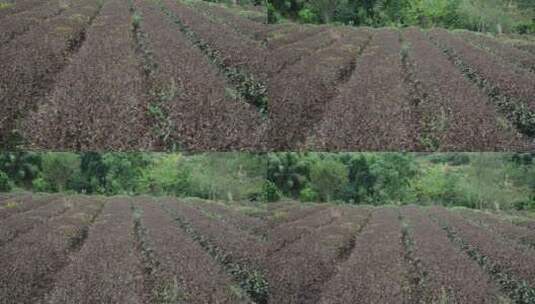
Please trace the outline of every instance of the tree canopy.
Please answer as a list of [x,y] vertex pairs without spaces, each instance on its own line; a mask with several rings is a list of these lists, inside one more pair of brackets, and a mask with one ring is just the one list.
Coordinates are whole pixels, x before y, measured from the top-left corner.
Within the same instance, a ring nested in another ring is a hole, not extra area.
[[[486,32],[507,32],[530,33],[535,32],[535,2],[530,0],[269,0],[268,13],[274,16],[278,15],[295,20],[308,23],[337,23],[362,26],[409,26],[414,25],[424,27],[437,26],[454,29],[465,29]],[[275,17],[270,17],[271,21],[275,21]]]

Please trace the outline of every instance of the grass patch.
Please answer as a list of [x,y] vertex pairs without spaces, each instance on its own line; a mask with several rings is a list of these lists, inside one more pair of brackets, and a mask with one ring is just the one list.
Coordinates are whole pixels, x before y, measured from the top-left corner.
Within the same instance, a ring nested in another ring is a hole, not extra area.
[[9,202],[4,206],[4,208],[9,209],[14,209],[19,207],[20,205],[20,203],[13,201]]
[[7,9],[13,7],[14,5],[13,3],[1,2],[0,3],[0,10],[5,9]]

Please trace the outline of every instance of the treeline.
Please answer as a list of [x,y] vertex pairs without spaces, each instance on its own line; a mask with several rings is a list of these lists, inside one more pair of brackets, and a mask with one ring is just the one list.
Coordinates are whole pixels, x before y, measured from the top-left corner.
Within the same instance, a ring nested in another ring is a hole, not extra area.
[[472,154],[454,153],[438,154],[380,153],[352,153],[342,154],[320,153],[280,153],[269,155],[268,163],[267,178],[282,196],[286,196],[303,201],[337,201],[345,203],[378,205],[387,204],[427,204],[436,203],[451,206],[464,206],[472,208],[509,209],[535,209],[535,154],[502,154],[494,153]]
[[507,33],[535,33],[535,1],[529,0],[268,0],[268,20],[274,23],[283,18],[287,18],[306,23],[336,23],[360,26],[420,26],[426,28],[437,26],[452,29],[465,29],[482,32]]
[[53,153],[12,152],[0,154],[0,192],[21,189],[40,192],[68,192],[109,195],[123,194],[130,195],[148,194],[155,195],[189,196],[215,200],[272,202],[287,198],[304,202],[326,202],[381,205],[386,204],[438,204],[486,209],[535,209],[535,154],[481,153],[442,153],[425,154],[403,153],[299,153],[293,152],[260,154],[238,153],[170,154],[148,153]]
[[224,153],[187,155],[179,154],[135,153],[55,153],[11,152],[9,153],[0,153],[0,191],[21,189],[40,192],[70,192],[90,194],[115,195],[120,194],[132,195],[145,194],[154,195],[191,196],[216,200],[254,200],[259,198],[265,179],[265,158],[259,155],[243,153]]

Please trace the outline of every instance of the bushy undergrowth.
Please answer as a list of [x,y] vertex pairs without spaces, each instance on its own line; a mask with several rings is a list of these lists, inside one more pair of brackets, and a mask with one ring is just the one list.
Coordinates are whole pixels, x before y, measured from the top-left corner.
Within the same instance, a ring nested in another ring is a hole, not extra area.
[[449,28],[462,28],[476,31],[530,33],[535,32],[535,23],[532,19],[535,15],[535,7],[530,1],[520,0],[507,1],[503,0],[490,1],[486,0],[375,0],[361,1],[333,0],[329,1],[323,0],[308,1],[290,0],[269,0],[268,5],[273,21],[276,21],[277,14],[303,23],[338,23],[361,26],[408,26],[415,25],[423,27],[432,27],[437,26]]
[[1,171],[0,172],[0,191],[6,192],[11,190],[11,183],[8,176],[5,172]]
[[17,187],[43,192],[55,192],[70,191],[92,194],[131,194],[170,195],[180,197],[196,197],[213,200],[238,201],[243,200],[271,202],[287,197],[306,202],[336,201],[351,204],[370,204],[374,205],[393,204],[437,204],[484,209],[500,209],[533,210],[535,206],[535,161],[533,154],[497,153],[435,153],[430,155],[405,153],[298,153],[291,152],[263,154],[235,153],[180,154],[122,153],[85,153],[81,154],[65,153],[6,153],[0,157],[0,170],[4,171],[3,179]]

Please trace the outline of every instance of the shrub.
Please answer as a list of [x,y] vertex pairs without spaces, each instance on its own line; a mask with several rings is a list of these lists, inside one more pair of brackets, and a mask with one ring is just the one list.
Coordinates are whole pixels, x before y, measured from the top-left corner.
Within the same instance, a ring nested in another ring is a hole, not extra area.
[[315,164],[311,169],[310,178],[312,187],[318,194],[318,199],[322,201],[329,201],[333,199],[336,199],[345,188],[348,182],[348,172],[345,166],[341,163],[333,159],[327,159]]
[[1,171],[0,172],[0,192],[6,192],[11,190],[11,184],[9,178],[5,172]]
[[308,8],[302,8],[298,13],[300,20],[305,23],[313,23],[317,20],[317,16],[316,15],[313,11]]
[[41,176],[32,181],[32,186],[34,191],[39,192],[46,192],[53,191],[56,189],[53,189],[51,185]]
[[311,188],[307,186],[307,187],[301,190],[299,194],[299,198],[301,202],[314,202],[318,200],[318,193]]
[[282,195],[280,190],[278,188],[274,183],[270,181],[266,181],[263,186],[262,195],[264,201],[269,202],[275,202],[279,200],[280,200]]
[[280,18],[280,15],[276,11],[272,4],[268,2],[267,5],[267,23],[270,24],[274,24],[278,22]]
[[525,200],[517,201],[513,203],[514,208],[519,211],[535,211],[535,198],[531,200]]

